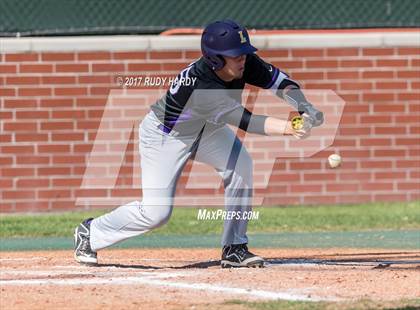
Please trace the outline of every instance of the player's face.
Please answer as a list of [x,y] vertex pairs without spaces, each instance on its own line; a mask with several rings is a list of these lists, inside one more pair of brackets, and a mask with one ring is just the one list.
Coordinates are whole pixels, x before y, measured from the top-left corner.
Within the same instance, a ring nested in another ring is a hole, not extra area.
[[233,57],[229,57],[225,56],[225,65],[222,69],[228,78],[229,77],[231,80],[236,79],[241,79],[245,68],[246,55],[239,55],[241,56]]

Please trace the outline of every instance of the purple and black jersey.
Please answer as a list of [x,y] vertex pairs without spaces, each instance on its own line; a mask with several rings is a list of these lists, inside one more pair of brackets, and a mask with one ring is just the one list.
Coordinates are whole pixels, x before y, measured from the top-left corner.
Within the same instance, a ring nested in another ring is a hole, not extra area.
[[[181,128],[185,131],[192,131],[201,129],[206,123],[217,125],[223,125],[227,122],[223,121],[224,116],[237,109],[244,109],[241,104],[241,95],[246,83],[266,89],[272,89],[276,92],[280,84],[288,76],[276,68],[265,62],[255,54],[249,54],[246,59],[243,77],[230,82],[226,82],[220,79],[206,62],[201,58],[182,71],[177,78],[179,83],[174,83],[163,97],[156,102],[151,108],[168,131],[170,131],[176,124],[177,128]],[[188,85],[181,84],[187,78],[195,82]]]

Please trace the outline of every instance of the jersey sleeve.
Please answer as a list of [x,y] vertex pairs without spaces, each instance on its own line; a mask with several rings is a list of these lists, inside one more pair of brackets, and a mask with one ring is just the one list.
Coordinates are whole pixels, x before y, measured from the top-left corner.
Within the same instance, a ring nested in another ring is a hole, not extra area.
[[288,78],[288,75],[277,68],[261,59],[258,55],[254,54],[249,54],[246,59],[244,75],[245,82],[252,85],[266,89],[271,89],[276,92],[280,85],[283,80]]
[[242,106],[223,116],[222,120],[227,123],[248,132],[262,135],[266,135],[265,128],[265,122],[268,116],[264,115],[260,115],[254,114]]

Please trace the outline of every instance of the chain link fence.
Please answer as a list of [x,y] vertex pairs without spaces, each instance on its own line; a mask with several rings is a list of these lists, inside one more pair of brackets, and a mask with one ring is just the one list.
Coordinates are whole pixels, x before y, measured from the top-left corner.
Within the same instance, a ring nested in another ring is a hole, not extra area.
[[0,36],[68,35],[103,34],[156,34],[171,28],[188,27],[202,27],[212,21],[225,18],[235,19],[249,28],[262,29],[323,29],[403,27],[420,27],[420,0],[264,0],[139,0],[0,0]]

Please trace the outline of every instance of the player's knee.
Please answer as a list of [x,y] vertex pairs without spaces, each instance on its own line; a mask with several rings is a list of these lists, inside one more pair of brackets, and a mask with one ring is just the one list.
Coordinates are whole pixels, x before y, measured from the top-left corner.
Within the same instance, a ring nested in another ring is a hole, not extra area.
[[166,204],[164,205],[154,206],[154,209],[152,213],[146,216],[148,220],[150,228],[153,229],[162,226],[168,222],[171,216],[172,210],[172,204]]

